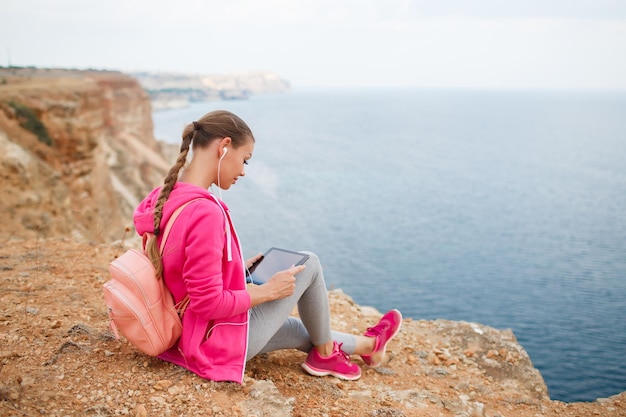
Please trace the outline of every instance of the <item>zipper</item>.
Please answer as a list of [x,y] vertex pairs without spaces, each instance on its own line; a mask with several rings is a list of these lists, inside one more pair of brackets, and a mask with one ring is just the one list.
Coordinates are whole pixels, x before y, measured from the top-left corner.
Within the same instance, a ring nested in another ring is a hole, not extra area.
[[[113,282],[109,282],[104,285],[113,295],[121,301],[123,305],[127,307],[134,315],[140,319],[141,323],[145,328],[148,322],[142,312],[137,309],[126,295],[121,291],[116,288]],[[113,310],[109,305],[109,311],[113,313]]]

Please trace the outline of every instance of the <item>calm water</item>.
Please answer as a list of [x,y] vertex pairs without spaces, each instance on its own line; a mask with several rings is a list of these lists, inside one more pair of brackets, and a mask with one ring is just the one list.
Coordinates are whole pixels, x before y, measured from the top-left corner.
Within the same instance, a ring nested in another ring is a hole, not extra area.
[[271,246],[313,250],[321,256],[329,286],[343,289],[359,303],[383,310],[396,307],[414,319],[443,319],[470,321],[513,330],[547,383],[552,400],[588,401],[626,391],[626,94],[574,93],[399,91],[349,91],[303,92],[255,97],[248,101],[198,103],[186,109],[154,113],[156,137],[178,144],[182,127],[211,109],[224,108],[243,116],[255,133],[258,142],[245,178],[222,196],[231,208],[246,254],[250,256]]

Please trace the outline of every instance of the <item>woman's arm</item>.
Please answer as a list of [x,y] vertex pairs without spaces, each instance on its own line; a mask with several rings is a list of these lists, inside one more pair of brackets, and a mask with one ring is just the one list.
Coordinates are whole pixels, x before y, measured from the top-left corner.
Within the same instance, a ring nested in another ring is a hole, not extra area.
[[185,255],[183,273],[186,288],[190,298],[189,308],[207,320],[221,319],[230,317],[247,311],[251,305],[251,299],[245,287],[241,262],[235,258],[230,262],[224,259],[226,221],[222,212],[216,204],[210,202],[206,204],[198,204],[188,208],[193,210],[188,217],[187,232],[184,240],[185,248]]

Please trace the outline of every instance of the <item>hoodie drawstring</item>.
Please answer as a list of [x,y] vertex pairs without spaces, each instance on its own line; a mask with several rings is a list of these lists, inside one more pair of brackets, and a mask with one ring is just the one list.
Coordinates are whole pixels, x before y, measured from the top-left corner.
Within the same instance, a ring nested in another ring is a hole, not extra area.
[[[226,225],[225,229],[227,245],[227,258],[228,262],[232,262],[232,252],[231,235],[232,237],[231,230],[232,226],[234,230],[234,226],[233,226],[229,216],[218,199],[212,194],[210,194],[211,196],[216,202],[220,208],[223,213],[224,217],[226,221]],[[238,241],[238,236],[237,239]]]

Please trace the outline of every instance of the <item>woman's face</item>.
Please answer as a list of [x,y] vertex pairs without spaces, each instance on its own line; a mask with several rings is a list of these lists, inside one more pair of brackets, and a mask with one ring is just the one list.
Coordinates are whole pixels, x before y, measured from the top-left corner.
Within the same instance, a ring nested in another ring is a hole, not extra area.
[[218,173],[219,177],[219,187],[224,190],[228,190],[231,186],[235,184],[239,177],[245,176],[245,166],[247,162],[252,156],[254,149],[254,141],[250,139],[243,145],[236,148],[231,145],[227,146],[227,151],[221,161],[220,168]]

